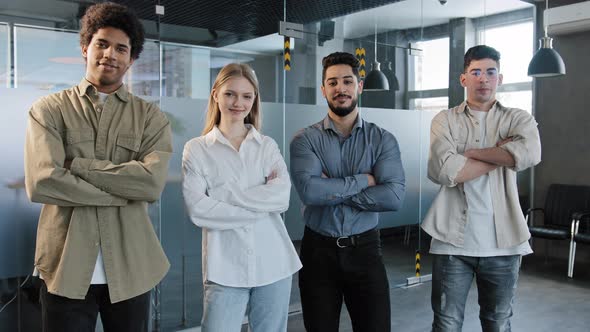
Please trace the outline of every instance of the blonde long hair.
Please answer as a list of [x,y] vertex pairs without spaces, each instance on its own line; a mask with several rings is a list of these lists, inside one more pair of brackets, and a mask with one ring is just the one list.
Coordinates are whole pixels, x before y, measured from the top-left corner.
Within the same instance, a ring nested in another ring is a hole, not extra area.
[[221,86],[229,80],[233,78],[244,77],[251,83],[255,91],[255,98],[251,110],[244,120],[244,123],[253,125],[258,130],[260,130],[261,124],[261,112],[259,88],[258,81],[254,72],[250,66],[246,64],[236,63],[230,63],[222,68],[217,76],[210,93],[208,104],[208,109],[204,128],[201,135],[205,135],[211,131],[214,127],[220,123],[221,113],[218,104],[214,98],[214,94],[218,92]]

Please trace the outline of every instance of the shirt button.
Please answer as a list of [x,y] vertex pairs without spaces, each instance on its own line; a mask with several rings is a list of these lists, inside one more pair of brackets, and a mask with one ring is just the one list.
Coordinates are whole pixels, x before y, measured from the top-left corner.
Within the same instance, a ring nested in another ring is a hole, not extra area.
[[247,255],[252,255],[253,254],[253,250],[252,249],[248,249],[247,253],[249,254]]
[[96,241],[95,246],[99,246],[99,243],[97,242]]
[[102,108],[100,107],[98,107],[96,108],[97,112],[101,112],[102,110]]
[[465,215],[467,211],[468,210],[463,210],[462,214],[463,213]]
[[476,121],[475,124],[478,125],[479,125],[479,121]]
[[479,139],[476,139],[476,142],[479,142]]

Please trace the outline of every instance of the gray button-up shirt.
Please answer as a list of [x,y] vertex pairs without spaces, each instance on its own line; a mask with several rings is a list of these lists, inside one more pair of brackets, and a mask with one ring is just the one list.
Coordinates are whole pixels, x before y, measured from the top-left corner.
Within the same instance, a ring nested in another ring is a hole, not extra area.
[[[335,128],[330,118],[326,116],[323,120],[298,132],[290,144],[290,159],[292,180],[304,205],[304,220],[307,226],[318,233],[333,237],[354,235],[373,229],[378,225],[378,212],[399,210],[405,194],[405,177],[398,144],[396,139],[392,134],[372,123],[366,122],[359,115],[350,136],[344,137]],[[378,185],[369,187],[367,173],[373,174]],[[323,172],[328,178],[322,177]]]

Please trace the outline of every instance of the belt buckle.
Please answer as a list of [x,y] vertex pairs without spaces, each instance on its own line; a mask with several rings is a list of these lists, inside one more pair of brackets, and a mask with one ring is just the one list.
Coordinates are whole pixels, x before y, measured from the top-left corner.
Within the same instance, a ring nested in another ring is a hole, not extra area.
[[349,247],[345,245],[341,245],[339,241],[343,239],[346,239],[350,237],[347,236],[342,236],[338,238],[337,237],[336,243],[339,248],[344,248]]

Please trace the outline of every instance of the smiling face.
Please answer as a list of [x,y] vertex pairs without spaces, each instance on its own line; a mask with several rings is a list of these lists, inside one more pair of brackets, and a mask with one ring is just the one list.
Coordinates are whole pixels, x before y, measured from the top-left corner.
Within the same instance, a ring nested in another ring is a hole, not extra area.
[[362,91],[363,83],[361,80],[360,83],[354,74],[351,66],[344,64],[331,65],[326,70],[325,79],[321,88],[323,97],[325,97],[331,112],[340,117],[346,116],[352,112],[357,108],[358,97]]
[[251,84],[249,80],[244,77],[235,77],[228,79],[225,83],[215,90],[213,95],[215,101],[218,105],[221,116],[220,122],[228,121],[230,123],[238,122],[243,124],[245,119],[251,111],[256,98],[255,87]]
[[89,44],[82,47],[82,54],[86,61],[86,79],[96,87],[101,92],[110,93],[118,89],[122,84],[124,75],[132,64],[130,40],[126,33],[119,29],[110,27],[106,27],[98,30],[93,36]]
[[461,85],[467,89],[467,102],[471,105],[491,106],[495,101],[496,89],[502,84],[503,76],[499,72],[498,63],[492,59],[486,58],[485,59],[473,60],[466,69],[464,73],[460,76]]

